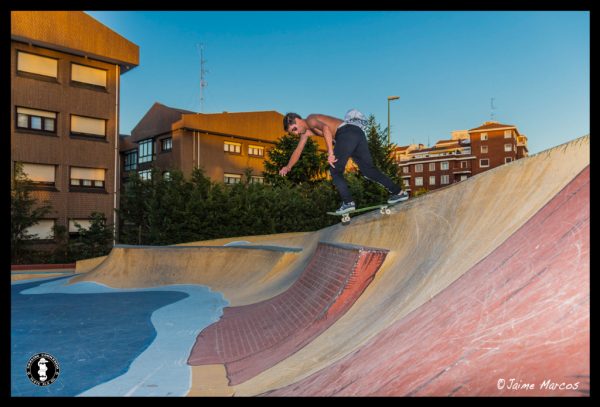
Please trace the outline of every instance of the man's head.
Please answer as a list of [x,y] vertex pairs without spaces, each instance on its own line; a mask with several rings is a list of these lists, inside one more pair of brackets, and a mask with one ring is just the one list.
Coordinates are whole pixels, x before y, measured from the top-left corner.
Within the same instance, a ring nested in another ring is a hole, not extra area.
[[301,117],[301,116],[295,113],[287,113],[284,118],[283,123],[284,129],[285,131],[295,135],[300,135],[304,134],[307,130],[307,126],[305,121]]

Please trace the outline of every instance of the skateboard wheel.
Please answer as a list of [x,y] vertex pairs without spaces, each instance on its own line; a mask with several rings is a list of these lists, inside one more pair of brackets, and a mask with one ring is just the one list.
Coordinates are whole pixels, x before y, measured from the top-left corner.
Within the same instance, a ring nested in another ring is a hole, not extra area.
[[385,212],[388,216],[389,215],[391,214],[391,210],[390,209],[386,209]]
[[381,208],[380,211],[381,214],[384,214],[385,212],[385,208]]

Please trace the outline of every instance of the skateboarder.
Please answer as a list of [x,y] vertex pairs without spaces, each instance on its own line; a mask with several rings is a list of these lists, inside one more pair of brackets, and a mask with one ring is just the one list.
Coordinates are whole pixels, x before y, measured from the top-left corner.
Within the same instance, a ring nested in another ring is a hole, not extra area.
[[324,137],[327,146],[330,169],[334,184],[342,198],[342,205],[335,213],[340,215],[351,212],[357,209],[343,175],[347,161],[351,157],[358,166],[365,177],[382,185],[390,192],[388,203],[392,204],[403,201],[408,199],[408,193],[404,191],[376,168],[373,163],[364,129],[366,123],[363,114],[352,108],[346,115],[344,120],[321,114],[311,114],[304,119],[296,113],[287,113],[284,118],[284,130],[292,134],[300,136],[300,140],[287,165],[278,172],[284,177],[298,161],[309,136],[320,135]]

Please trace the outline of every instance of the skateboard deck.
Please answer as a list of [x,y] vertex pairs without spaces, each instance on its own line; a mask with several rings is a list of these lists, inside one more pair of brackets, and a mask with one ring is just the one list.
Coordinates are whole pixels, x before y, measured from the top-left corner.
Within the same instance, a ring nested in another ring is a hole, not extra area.
[[351,215],[359,214],[362,213],[372,211],[379,209],[380,213],[390,215],[391,213],[390,207],[397,205],[406,201],[402,201],[392,204],[387,204],[389,203],[375,205],[356,209],[357,210],[344,214],[338,214],[334,212],[328,212],[326,213],[333,216],[337,216],[341,217],[341,221],[343,225],[349,224],[351,219]]

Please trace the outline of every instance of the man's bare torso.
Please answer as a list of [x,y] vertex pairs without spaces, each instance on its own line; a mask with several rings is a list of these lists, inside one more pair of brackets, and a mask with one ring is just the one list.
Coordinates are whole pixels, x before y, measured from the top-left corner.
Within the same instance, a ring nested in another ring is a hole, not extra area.
[[306,121],[310,131],[314,134],[323,136],[323,132],[318,128],[313,127],[310,125],[311,121],[310,119],[314,118],[323,123],[330,129],[334,138],[337,129],[339,125],[343,123],[343,120],[331,116],[320,114],[312,114],[307,117]]

